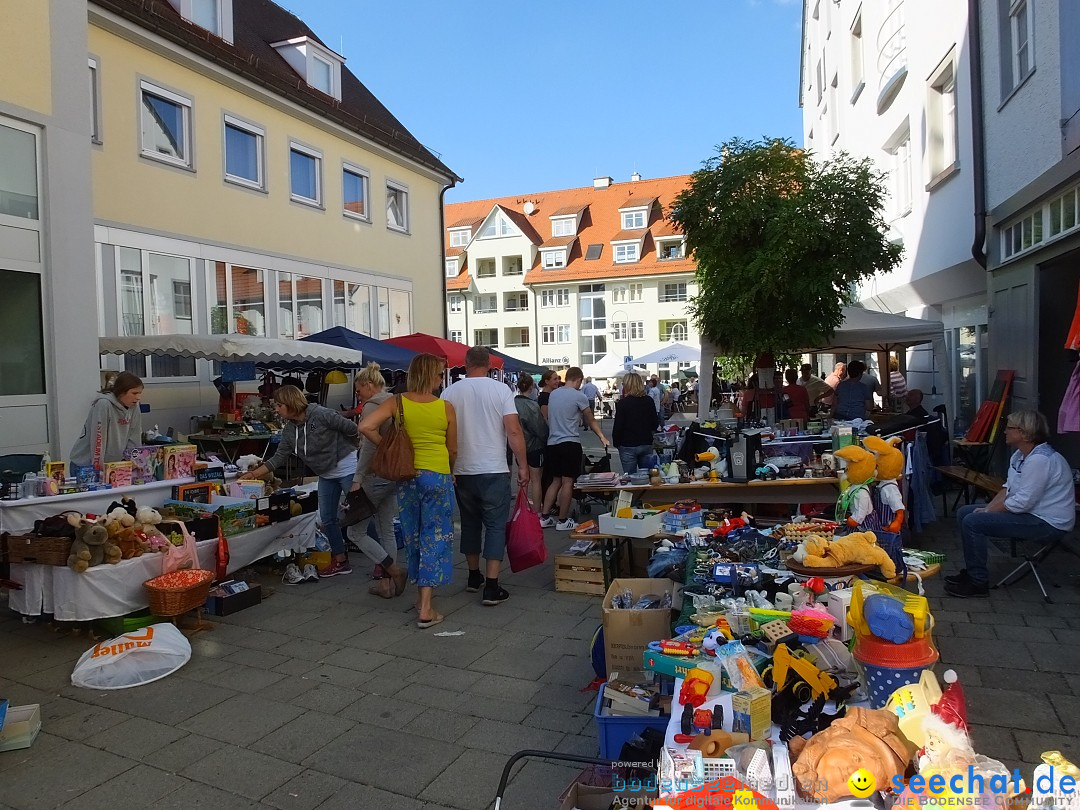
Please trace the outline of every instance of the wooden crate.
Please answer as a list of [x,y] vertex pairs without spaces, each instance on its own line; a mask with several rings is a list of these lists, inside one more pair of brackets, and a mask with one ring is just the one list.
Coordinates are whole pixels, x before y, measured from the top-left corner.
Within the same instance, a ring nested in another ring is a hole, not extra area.
[[555,591],[603,596],[606,591],[601,557],[598,553],[582,556],[563,553],[554,556]]

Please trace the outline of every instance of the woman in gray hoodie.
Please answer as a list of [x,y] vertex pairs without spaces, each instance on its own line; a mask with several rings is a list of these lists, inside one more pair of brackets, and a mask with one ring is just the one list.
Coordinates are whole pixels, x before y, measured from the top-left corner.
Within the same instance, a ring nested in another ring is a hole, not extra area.
[[141,443],[142,429],[142,418],[140,402],[144,387],[143,382],[136,374],[125,371],[117,375],[110,390],[97,396],[92,405],[81,436],[77,440],[71,451],[69,459],[73,467],[92,467],[102,472],[105,463],[123,461],[126,452]]
[[247,478],[262,478],[284,464],[290,455],[296,454],[319,478],[318,487],[319,519],[333,554],[332,564],[319,576],[328,577],[352,572],[339,524],[339,509],[343,494],[351,488],[356,469],[357,425],[330,409],[309,402],[296,386],[286,385],[278,388],[273,396],[275,410],[285,422],[276,454],[242,477]]

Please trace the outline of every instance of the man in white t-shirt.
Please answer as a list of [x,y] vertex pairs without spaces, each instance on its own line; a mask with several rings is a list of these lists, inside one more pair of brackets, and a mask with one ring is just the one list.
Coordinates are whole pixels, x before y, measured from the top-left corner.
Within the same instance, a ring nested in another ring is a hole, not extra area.
[[[611,445],[603,434],[585,395],[581,390],[584,375],[579,367],[572,367],[566,372],[565,385],[551,392],[548,402],[549,433],[544,459],[545,468],[549,469],[552,479],[544,495],[542,527],[555,527],[561,531],[570,531],[578,526],[570,514],[574,482],[582,470],[583,453],[580,438],[582,422],[598,436],[604,448]],[[547,515],[557,502],[559,510],[559,522]]]
[[[475,592],[483,587],[482,604],[492,606],[506,600],[510,595],[498,584],[498,576],[505,551],[507,523],[511,501],[510,476],[505,448],[508,442],[518,463],[518,487],[527,487],[530,475],[524,438],[512,392],[507,386],[490,378],[490,351],[477,345],[466,352],[466,377],[447,387],[441,397],[452,404],[457,414],[458,455],[454,465],[455,489],[461,520],[460,550],[467,558],[469,573],[466,591]],[[479,571],[481,550],[486,561],[486,572]]]

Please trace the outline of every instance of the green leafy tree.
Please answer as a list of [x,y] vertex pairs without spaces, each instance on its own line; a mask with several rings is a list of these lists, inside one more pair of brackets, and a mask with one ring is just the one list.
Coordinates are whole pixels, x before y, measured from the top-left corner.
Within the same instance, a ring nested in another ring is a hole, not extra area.
[[856,160],[843,152],[821,163],[786,139],[751,141],[735,138],[718,147],[718,154],[707,160],[675,202],[669,218],[683,231],[697,264],[698,295],[689,306],[698,330],[727,356],[742,359],[767,350],[779,354],[821,344],[843,323],[842,308],[851,302],[855,285],[862,279],[892,271],[902,256],[901,248],[888,242],[882,211],[887,196],[885,178],[868,159]]

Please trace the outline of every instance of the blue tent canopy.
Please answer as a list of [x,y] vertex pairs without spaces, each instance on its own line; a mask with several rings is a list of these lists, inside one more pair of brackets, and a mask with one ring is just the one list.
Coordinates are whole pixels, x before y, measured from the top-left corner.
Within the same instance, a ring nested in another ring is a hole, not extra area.
[[301,339],[302,341],[315,342],[362,351],[364,362],[376,362],[383,368],[394,370],[406,370],[417,353],[411,350],[392,345],[341,326],[336,326]]
[[509,371],[531,374],[540,374],[547,370],[546,367],[540,366],[530,362],[521,360],[510,355],[497,351],[493,349],[489,349],[491,354],[502,359],[504,363],[504,370]]

